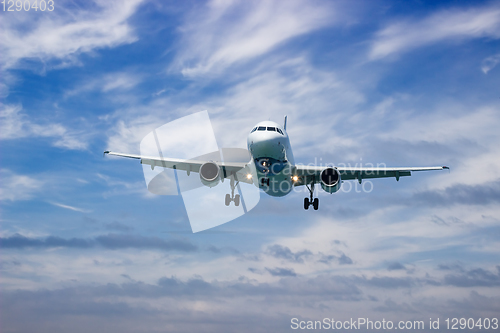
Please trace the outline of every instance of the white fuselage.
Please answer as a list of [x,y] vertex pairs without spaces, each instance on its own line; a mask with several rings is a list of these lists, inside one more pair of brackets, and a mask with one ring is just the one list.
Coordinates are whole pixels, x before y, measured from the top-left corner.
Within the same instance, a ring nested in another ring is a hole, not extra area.
[[252,157],[252,160],[255,165],[258,178],[257,186],[262,189],[268,194],[274,196],[283,196],[289,193],[293,187],[292,177],[295,163],[287,133],[281,126],[274,122],[270,121],[263,121],[254,126],[247,139],[247,147]]

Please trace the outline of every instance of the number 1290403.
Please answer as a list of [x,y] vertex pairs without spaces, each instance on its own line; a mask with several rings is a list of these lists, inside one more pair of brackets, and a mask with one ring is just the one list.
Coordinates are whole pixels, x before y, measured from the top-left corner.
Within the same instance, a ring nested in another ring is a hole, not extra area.
[[55,7],[55,4],[53,0],[24,0],[26,1],[19,0],[13,1],[15,0],[3,0],[1,2],[3,11],[9,12],[20,11],[54,11]]

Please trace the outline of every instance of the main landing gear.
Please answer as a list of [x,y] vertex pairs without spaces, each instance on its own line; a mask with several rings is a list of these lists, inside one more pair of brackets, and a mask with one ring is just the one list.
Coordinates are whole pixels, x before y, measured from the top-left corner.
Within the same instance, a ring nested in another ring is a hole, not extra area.
[[314,210],[318,210],[319,206],[319,200],[320,199],[316,198],[313,199],[314,185],[314,183],[311,183],[311,187],[310,187],[306,185],[306,186],[310,193],[310,198],[304,198],[304,209],[307,210],[308,210],[310,205],[313,205]]
[[236,187],[239,183],[239,181],[235,183],[234,176],[235,175],[231,175],[230,180],[231,194],[226,194],[225,199],[225,205],[228,206],[229,206],[231,202],[234,202],[235,206],[239,206],[240,202],[240,195],[238,194],[235,195],[234,192]]

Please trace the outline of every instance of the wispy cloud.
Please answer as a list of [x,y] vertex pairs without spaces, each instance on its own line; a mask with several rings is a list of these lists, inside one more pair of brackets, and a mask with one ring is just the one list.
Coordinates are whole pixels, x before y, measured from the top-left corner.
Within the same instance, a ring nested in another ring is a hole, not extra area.
[[415,193],[412,199],[412,205],[417,203],[425,205],[427,207],[437,206],[464,205],[485,205],[492,204],[497,205],[500,201],[500,180],[491,180],[486,183],[473,185],[461,184],[455,184],[442,190],[430,191],[426,191]]
[[91,248],[99,246],[109,249],[122,249],[129,248],[152,249],[167,251],[180,251],[189,252],[197,250],[197,246],[188,241],[180,239],[169,239],[165,240],[157,237],[147,237],[136,235],[109,234],[87,239],[81,238],[75,238],[67,239],[55,236],[51,236],[44,238],[30,238],[19,234],[15,234],[9,237],[4,237],[0,238],[0,243],[3,248],[10,248],[14,249],[27,248],[53,248],[57,247],[76,248]]
[[206,6],[200,7],[188,16],[186,22],[180,29],[182,36],[179,53],[176,60],[176,66],[185,76],[195,76],[209,73],[213,74],[222,71],[233,64],[242,61],[265,54],[287,40],[333,23],[337,18],[330,4],[298,0],[286,1],[211,1]]
[[9,170],[5,169],[0,169],[0,178],[2,181],[2,185],[0,188],[0,201],[5,200],[11,201],[26,200],[31,199],[40,189],[43,186],[44,182],[38,179],[29,176],[17,174]]
[[89,52],[96,48],[111,47],[125,43],[130,43],[136,40],[131,27],[126,20],[133,14],[142,0],[112,1],[97,1],[87,4],[87,8],[77,7],[68,8],[71,4],[58,3],[59,8],[48,15],[39,15],[39,13],[26,13],[18,12],[14,15],[3,15],[0,27],[2,38],[0,42],[0,49],[2,53],[1,68],[10,68],[19,66],[22,59],[37,59],[44,63],[54,59],[58,61],[57,65],[61,66],[77,62],[76,56],[84,52]]
[[422,46],[447,40],[459,40],[475,38],[492,38],[496,39],[500,38],[500,7],[496,4],[479,8],[444,10],[434,13],[422,19],[416,20],[409,19],[400,21],[389,25],[377,33],[369,52],[369,59],[374,60],[384,58],[391,55],[396,55]]
[[500,53],[495,55],[485,58],[482,63],[481,70],[486,74],[490,71],[495,67],[496,67],[499,62],[500,64]]
[[[500,124],[500,120],[498,116],[499,108],[495,105],[464,107],[464,105],[455,105],[447,103],[433,109],[433,112],[425,115],[408,112],[406,116],[408,120],[399,122],[393,129],[389,129],[378,135],[379,139],[395,142],[424,142],[442,145],[451,148],[459,147],[460,159],[453,161],[451,176],[457,183],[472,185],[495,181],[499,178],[498,167],[500,163],[498,158],[499,148],[496,142],[498,124]],[[442,161],[443,156],[448,155],[453,158],[458,152],[448,152],[440,147],[435,155],[430,148],[426,150],[424,159],[434,155],[432,158],[436,161]],[[468,178],[460,177],[464,172],[469,174]],[[449,178],[441,180],[449,184],[451,179]],[[481,172],[468,172],[473,169]],[[380,122],[377,126],[381,126]]]
[[29,137],[30,138],[42,137],[53,138],[53,146],[67,149],[80,150],[87,148],[87,142],[78,133],[69,130],[61,124],[48,122],[44,123],[36,123],[29,119],[27,115],[21,112],[23,109],[21,105],[6,105],[0,103],[0,140],[16,139]]
[[0,139],[13,139],[32,136],[47,137],[62,136],[66,131],[62,125],[56,124],[49,124],[42,126],[34,123],[29,120],[27,115],[21,113],[22,109],[22,105],[7,105],[1,104],[0,117],[2,120],[0,130]]
[[155,198],[156,196],[151,193],[152,192],[147,191],[147,187],[143,180],[135,182],[118,180],[110,176],[101,174],[97,174],[100,183],[105,182],[110,189],[107,191],[102,193],[103,197],[107,198],[112,196],[121,195],[119,196],[127,195],[132,193],[141,195],[145,198]]
[[142,139],[150,132],[157,127],[161,126],[162,124],[158,117],[152,115],[138,115],[127,121],[123,119],[118,120],[118,121],[114,128],[109,132],[109,136],[107,146],[110,149],[121,152],[139,153],[139,145]]
[[122,72],[114,72],[103,75],[97,78],[91,78],[86,82],[79,84],[79,86],[70,90],[66,92],[65,96],[72,96],[77,95],[84,92],[95,91],[100,91],[106,93],[110,92],[115,93],[118,91],[127,91],[133,88],[141,82],[141,75],[136,74],[131,72],[124,71]]
[[55,202],[51,202],[49,203],[55,206],[70,210],[78,212],[87,213],[91,212],[92,211],[88,210],[72,206],[59,203]]

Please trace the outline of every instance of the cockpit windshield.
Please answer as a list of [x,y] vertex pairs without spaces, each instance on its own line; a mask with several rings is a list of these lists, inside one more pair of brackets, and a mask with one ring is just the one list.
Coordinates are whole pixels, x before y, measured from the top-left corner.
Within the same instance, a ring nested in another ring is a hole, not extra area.
[[282,135],[284,135],[283,131],[278,127],[274,127],[270,126],[269,127],[263,126],[257,126],[252,129],[251,132],[252,133],[256,131],[268,131],[277,132],[281,134]]

